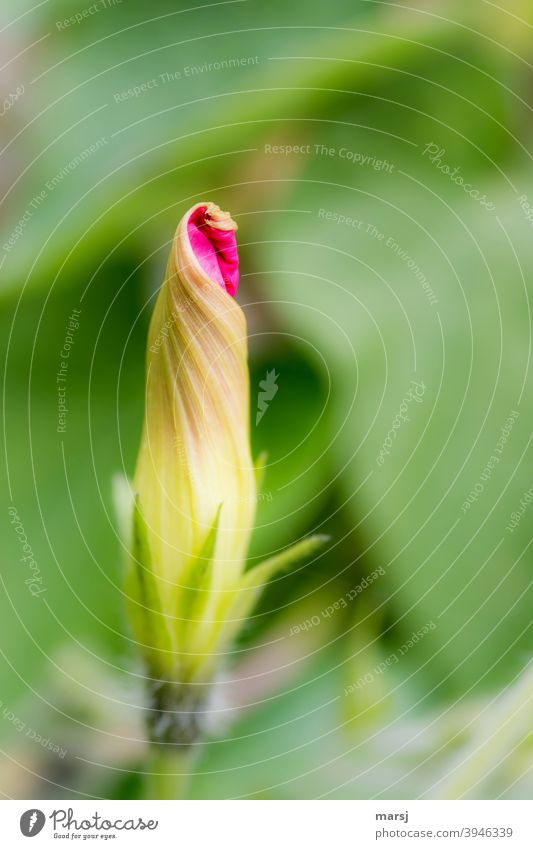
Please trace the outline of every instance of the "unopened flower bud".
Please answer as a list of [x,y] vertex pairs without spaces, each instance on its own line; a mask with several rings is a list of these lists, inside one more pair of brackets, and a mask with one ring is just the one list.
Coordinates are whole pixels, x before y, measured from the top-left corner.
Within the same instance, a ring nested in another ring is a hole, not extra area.
[[245,560],[256,509],[256,474],[250,450],[246,320],[234,297],[238,283],[238,258],[235,235],[237,226],[229,214],[211,203],[199,203],[186,213],[177,229],[149,330],[144,428],[132,489],[133,499],[124,519],[124,541],[129,552],[126,588],[135,637],[141,647],[153,685],[151,695],[151,739],[166,743],[193,743],[199,732],[198,708],[205,703],[206,689],[215,678],[223,656],[243,621],[250,613],[260,591],[273,572],[316,547],[318,537],[302,543],[293,551],[246,571]]

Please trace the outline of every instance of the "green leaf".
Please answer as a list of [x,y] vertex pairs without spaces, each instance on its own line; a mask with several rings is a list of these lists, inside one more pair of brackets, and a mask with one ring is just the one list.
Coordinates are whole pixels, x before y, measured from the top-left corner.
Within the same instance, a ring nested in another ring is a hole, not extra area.
[[[291,9],[293,24],[288,24],[288,7],[269,3],[268,11],[237,2],[207,9],[177,10],[168,2],[142,27],[137,10],[125,4],[62,31],[56,24],[66,15],[64,3],[46,3],[32,16],[18,15],[11,31],[14,43],[39,43],[21,77],[35,80],[6,123],[7,155],[13,155],[13,171],[18,170],[16,133],[24,140],[24,162],[31,163],[31,169],[9,194],[0,243],[6,243],[34,196],[44,192],[44,205],[24,223],[23,250],[18,239],[5,260],[3,291],[20,289],[31,261],[39,254],[30,285],[45,287],[60,263],[68,272],[60,274],[57,285],[64,285],[83,268],[87,280],[87,260],[106,256],[127,233],[129,250],[137,252],[140,238],[160,246],[162,227],[172,233],[177,219],[205,187],[219,185],[222,172],[225,186],[241,182],[243,154],[262,144],[266,125],[275,134],[287,119],[311,109],[313,120],[329,117],[340,91],[371,91],[389,63],[413,67],[433,47],[467,39],[460,29],[430,16],[379,15],[379,32],[360,31],[360,19],[373,18],[372,4],[361,4],[357,11],[345,0],[324,20],[323,11],[299,0]],[[243,32],[250,65],[186,72],[243,53]],[[148,81],[150,90],[130,93]],[[320,61],[316,57],[337,57],[338,62]],[[217,32],[220,46],[214,47],[213,34]],[[66,76],[70,80],[68,93],[63,89]],[[149,26],[148,50],[144,26]],[[31,122],[32,133],[23,132]],[[284,57],[304,56],[300,61]]]
[[[266,300],[278,300],[278,322],[308,340],[324,356],[332,379],[324,463],[340,477],[347,521],[356,529],[367,557],[386,569],[387,606],[399,639],[433,620],[436,629],[404,666],[416,665],[429,693],[441,683],[444,691],[491,686],[512,676],[528,646],[527,632],[532,600],[529,569],[530,518],[528,512],[513,531],[505,529],[530,487],[530,426],[533,413],[530,366],[531,233],[510,187],[492,170],[483,170],[467,148],[442,155],[453,167],[460,166],[470,183],[494,201],[497,213],[491,213],[422,156],[423,145],[406,153],[402,142],[382,144],[372,130],[360,133],[357,149],[395,164],[392,172],[367,170],[330,156],[312,161],[284,202],[286,209],[311,211],[279,215],[261,235]],[[409,400],[407,418],[396,431],[383,465],[376,462],[413,380],[426,386],[421,404]],[[520,412],[491,471],[484,472],[513,410]],[[334,149],[355,147],[344,130],[330,130],[323,144]],[[363,222],[361,229],[318,216],[321,209]],[[513,176],[521,191],[533,198],[532,179],[523,172]],[[424,275],[439,302],[431,304],[417,269]],[[463,505],[476,487],[483,492],[463,511]],[[424,139],[431,140],[435,127],[428,125]]]

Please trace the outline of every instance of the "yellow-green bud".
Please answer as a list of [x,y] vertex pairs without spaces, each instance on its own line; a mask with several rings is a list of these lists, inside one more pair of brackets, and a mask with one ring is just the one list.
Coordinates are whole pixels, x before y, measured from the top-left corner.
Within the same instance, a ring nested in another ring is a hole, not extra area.
[[[210,655],[222,623],[218,617],[229,593],[236,591],[243,567],[255,513],[256,497],[255,473],[250,450],[246,320],[239,305],[206,270],[203,258],[191,236],[191,220],[196,223],[199,211],[205,221],[199,225],[208,236],[220,233],[210,222],[234,238],[235,222],[212,204],[198,204],[180,221],[170,253],[165,279],[159,293],[151,323],[148,342],[146,406],[143,434],[133,485],[151,562],[138,564],[153,574],[168,634],[169,657],[159,659],[164,669],[184,682],[202,675],[202,668],[210,667]],[[208,244],[216,251],[216,238]]]
[[234,298],[238,280],[238,260],[235,236],[237,227],[230,215],[209,202],[195,205],[181,220],[171,247],[165,278],[159,291],[149,331],[144,429],[129,504],[124,508],[124,486],[116,501],[122,502],[123,539],[128,553],[126,588],[132,625],[152,682],[150,732],[154,742],[186,744],[197,740],[205,696],[222,663],[227,649],[253,607],[261,588],[274,572],[313,551],[323,538],[312,538],[252,569],[245,570],[245,560],[256,509],[256,474],[250,450],[246,320]]

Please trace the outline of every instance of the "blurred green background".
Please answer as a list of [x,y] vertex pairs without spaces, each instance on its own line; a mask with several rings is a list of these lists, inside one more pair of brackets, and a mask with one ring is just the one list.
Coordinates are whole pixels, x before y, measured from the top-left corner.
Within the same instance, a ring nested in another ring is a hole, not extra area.
[[[482,0],[401,4],[362,0],[322,3],[246,0],[198,5],[164,2],[6,2],[1,9],[2,74],[0,251],[4,442],[0,654],[0,793],[11,798],[138,797],[143,759],[142,674],[123,612],[119,549],[111,496],[112,473],[133,471],[143,412],[144,352],[148,321],[177,221],[193,203],[206,199],[230,210],[239,225],[241,280],[238,298],[249,322],[253,445],[269,457],[252,556],[266,555],[314,530],[331,534],[331,544],[319,560],[273,581],[230,660],[223,695],[228,704],[197,765],[190,794],[199,798],[399,798],[455,796],[529,798],[532,792],[531,651],[532,428],[531,321],[533,170],[531,160],[533,67],[531,3],[513,0],[503,9]],[[67,365],[65,432],[58,432],[58,373],[68,320],[74,309],[81,310]],[[34,597],[11,514],[15,508],[46,591]],[[278,392],[259,424],[255,424],[259,383],[273,367],[278,375]]]

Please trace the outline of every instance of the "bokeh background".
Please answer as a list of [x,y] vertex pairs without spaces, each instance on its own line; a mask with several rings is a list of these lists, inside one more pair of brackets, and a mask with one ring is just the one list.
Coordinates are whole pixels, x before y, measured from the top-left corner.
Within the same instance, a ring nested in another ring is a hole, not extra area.
[[[2,548],[0,638],[0,793],[7,798],[137,798],[144,761],[142,673],[123,611],[120,553],[110,487],[114,472],[132,473],[142,424],[144,355],[148,321],[177,221],[198,200],[214,200],[238,220],[242,276],[238,295],[250,330],[251,426],[254,452],[269,451],[251,557],[266,555],[315,530],[332,535],[324,555],[273,581],[230,658],[218,720],[198,762],[189,793],[196,798],[530,798],[533,788],[531,637],[533,488],[531,372],[533,13],[528,0],[512,0],[502,8],[491,2],[340,0],[330,3],[235,0],[216,3],[4,0],[1,13],[0,254],[3,379]],[[255,424],[260,384],[274,368],[278,388],[259,424]],[[56,380],[73,309],[80,325],[72,330],[65,381]],[[60,421],[58,386],[65,390],[67,411]]]

